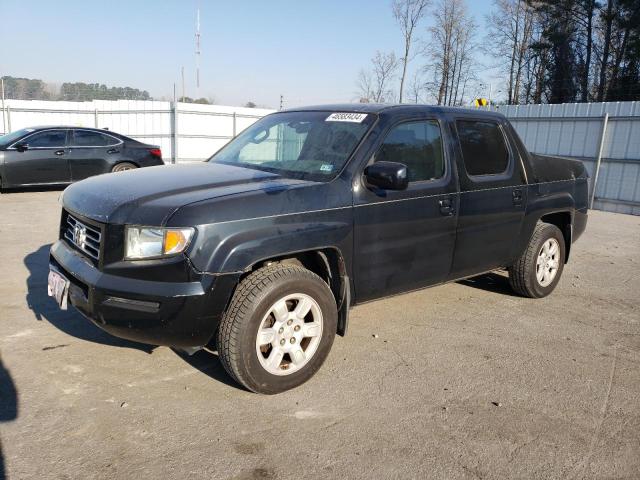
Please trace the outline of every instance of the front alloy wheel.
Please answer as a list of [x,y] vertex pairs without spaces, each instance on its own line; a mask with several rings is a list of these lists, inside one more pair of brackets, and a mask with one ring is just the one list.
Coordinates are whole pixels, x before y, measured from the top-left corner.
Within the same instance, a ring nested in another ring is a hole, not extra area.
[[272,305],[262,321],[256,337],[256,353],[263,368],[273,375],[289,375],[303,368],[310,360],[317,350],[321,339],[323,327],[322,312],[317,302],[310,296],[300,293],[296,293],[280,299]]
[[253,272],[240,282],[219,327],[216,342],[220,359],[227,372],[237,381],[251,391],[267,394],[279,393],[298,386],[312,377],[319,369],[330,351],[337,329],[337,309],[335,299],[327,283],[314,273],[298,265],[277,263],[267,266]]

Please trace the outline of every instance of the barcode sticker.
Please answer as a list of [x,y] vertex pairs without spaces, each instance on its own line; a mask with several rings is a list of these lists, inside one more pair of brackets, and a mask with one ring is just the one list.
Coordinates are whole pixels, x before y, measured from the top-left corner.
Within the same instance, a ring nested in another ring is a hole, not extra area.
[[345,122],[362,123],[367,116],[367,114],[361,113],[344,112],[342,113],[333,113],[326,118],[326,121]]

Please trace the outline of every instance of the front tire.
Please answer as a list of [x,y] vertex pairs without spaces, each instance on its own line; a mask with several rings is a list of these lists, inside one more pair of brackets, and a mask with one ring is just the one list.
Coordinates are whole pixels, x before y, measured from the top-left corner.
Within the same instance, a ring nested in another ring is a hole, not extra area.
[[563,270],[566,256],[566,248],[564,238],[559,228],[555,225],[544,223],[538,223],[527,247],[523,253],[509,269],[509,281],[513,290],[523,296],[533,298],[541,298],[550,294],[558,284]]
[[273,264],[253,272],[240,283],[220,324],[217,336],[218,353],[225,370],[239,383],[253,392],[265,394],[275,394],[297,387],[311,378],[319,369],[328,355],[334,340],[337,324],[337,310],[334,296],[326,283],[317,275],[301,266],[289,264]]

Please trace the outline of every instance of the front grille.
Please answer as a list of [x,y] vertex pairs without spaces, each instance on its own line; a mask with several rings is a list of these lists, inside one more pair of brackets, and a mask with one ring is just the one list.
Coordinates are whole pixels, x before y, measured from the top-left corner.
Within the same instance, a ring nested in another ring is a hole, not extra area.
[[98,228],[85,224],[68,213],[66,221],[66,227],[64,231],[64,238],[69,241],[71,245],[85,253],[95,260],[99,260],[101,247],[101,240],[102,236],[101,232]]

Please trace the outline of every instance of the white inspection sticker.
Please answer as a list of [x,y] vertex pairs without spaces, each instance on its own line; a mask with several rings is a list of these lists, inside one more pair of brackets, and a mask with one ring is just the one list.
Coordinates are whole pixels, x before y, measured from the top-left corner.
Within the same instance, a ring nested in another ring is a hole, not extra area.
[[367,116],[367,114],[361,113],[345,112],[340,113],[333,113],[326,118],[326,121],[347,122],[361,123]]

